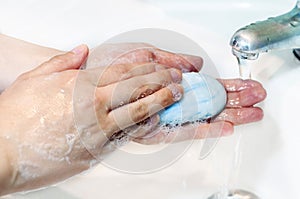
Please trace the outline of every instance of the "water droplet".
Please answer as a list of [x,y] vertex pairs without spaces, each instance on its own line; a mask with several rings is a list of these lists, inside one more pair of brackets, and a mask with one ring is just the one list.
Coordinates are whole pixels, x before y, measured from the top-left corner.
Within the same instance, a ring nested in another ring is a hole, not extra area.
[[121,101],[119,104],[120,107],[124,105],[125,104],[124,101]]
[[40,123],[43,124],[44,124],[45,120],[45,118],[43,117],[40,118]]

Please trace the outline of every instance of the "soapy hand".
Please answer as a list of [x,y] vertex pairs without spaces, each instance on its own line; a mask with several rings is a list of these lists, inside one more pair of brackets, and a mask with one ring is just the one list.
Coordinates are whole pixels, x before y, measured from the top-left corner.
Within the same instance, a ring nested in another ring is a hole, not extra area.
[[171,130],[161,128],[158,132],[134,139],[137,142],[144,144],[155,144],[163,142],[166,143],[177,142],[192,139],[202,139],[214,137],[227,136],[233,133],[235,125],[240,125],[258,121],[263,118],[263,112],[261,108],[254,106],[266,98],[266,91],[259,82],[253,80],[231,79],[226,80],[224,79],[219,79],[220,82],[224,87],[227,93],[227,103],[225,108],[216,118],[212,118],[211,120],[204,123],[199,123],[187,124]]
[[[259,82],[252,80],[231,79],[227,80],[223,79],[219,79],[220,82],[224,87],[227,93],[227,103],[225,108],[217,117],[212,119],[206,123],[200,123],[188,124],[171,131],[162,128],[161,131],[153,133],[151,130],[155,130],[155,126],[159,124],[159,119],[157,115],[153,116],[151,126],[146,128],[144,126],[136,125],[130,127],[124,132],[131,134],[130,138],[137,142],[145,144],[157,144],[163,142],[176,142],[191,139],[202,139],[212,137],[226,136],[232,134],[234,125],[239,125],[254,122],[261,120],[263,116],[263,112],[261,108],[254,105],[264,100],[266,96],[266,92]],[[144,63],[146,62],[164,64],[168,67],[172,67],[180,69],[184,72],[198,72],[201,70],[203,61],[200,57],[180,54],[175,54],[164,51],[148,44],[140,43],[122,43],[120,44],[106,44],[92,50],[92,54],[87,62],[87,67],[90,68],[115,64],[138,63]],[[119,135],[122,138],[122,131]],[[115,137],[118,138],[118,134]]]
[[121,43],[113,44],[107,43],[109,44],[103,44],[91,50],[91,52],[86,64],[87,68],[100,67],[105,67],[110,65],[127,64],[150,63],[158,63],[170,68],[174,68],[179,69],[183,72],[199,72],[202,67],[203,61],[201,57],[183,54],[178,54],[165,51],[157,48],[149,44],[143,43]]
[[[171,131],[162,128],[161,131],[153,133],[148,131],[155,128],[155,127],[144,130],[138,126],[132,127],[126,132],[135,131],[134,136],[130,136],[134,141],[145,144],[155,144],[163,142],[173,142],[182,141],[190,139],[202,139],[211,137],[215,137],[231,135],[234,131],[233,126],[259,121],[263,118],[263,112],[261,108],[254,105],[264,100],[266,96],[266,91],[259,82],[253,80],[231,79],[219,79],[220,82],[224,87],[227,93],[227,103],[225,109],[216,117],[205,123],[200,123],[188,124]],[[203,61],[201,57],[188,55],[168,53],[148,44],[140,43],[122,43],[120,44],[106,44],[92,50],[92,54],[87,63],[87,67],[102,66],[119,63],[138,63],[151,62],[163,64],[167,66],[180,69],[184,72],[199,72],[202,67]],[[156,115],[152,125],[155,125],[159,124],[159,119]],[[105,57],[109,57],[109,59],[102,59]]]
[[[228,100],[226,108],[218,117],[208,123],[186,125],[178,129],[176,137],[175,132],[167,134],[162,131],[149,138],[145,139],[159,123],[159,118],[156,112],[180,99],[182,92],[182,88],[178,83],[181,79],[181,72],[170,68],[175,68],[185,72],[199,71],[202,66],[202,59],[198,57],[166,52],[147,44],[107,44],[93,50],[102,56],[90,57],[87,61],[87,70],[79,70],[87,55],[87,48],[82,46],[71,52],[56,57],[33,70],[22,75],[4,92],[0,96],[1,117],[0,124],[2,130],[0,134],[0,154],[6,154],[0,157],[1,164],[0,179],[0,195],[12,192],[36,188],[51,184],[67,178],[89,168],[95,163],[95,155],[100,155],[105,152],[108,140],[112,141],[123,131],[134,133],[133,137],[135,141],[146,144],[155,144],[161,142],[169,142],[197,138],[213,137],[231,134],[235,125],[256,121],[262,119],[262,110],[252,106],[265,98],[265,91],[259,83],[251,80],[220,80],[228,94]],[[89,111],[96,113],[97,124],[94,123]],[[117,87],[119,92],[113,92]],[[141,101],[148,106],[143,106]],[[150,115],[150,119],[144,120]],[[134,124],[141,121],[138,125]]]
[[[55,57],[36,68],[22,75],[8,88],[0,96],[0,124],[1,128],[0,137],[1,164],[0,179],[0,195],[8,193],[36,188],[51,184],[67,178],[89,168],[95,163],[95,157],[88,150],[96,150],[99,156],[105,148],[106,144],[113,136],[117,132],[146,119],[152,115],[156,118],[155,113],[179,100],[183,93],[182,87],[178,84],[181,80],[181,72],[176,69],[172,69],[158,63],[169,63],[171,65],[180,68],[178,64],[186,60],[179,59],[175,62],[177,56],[159,50],[154,59],[157,63],[148,63],[140,64],[135,62],[117,63],[108,67],[101,67],[84,70],[78,70],[84,62],[88,53],[87,46],[79,46],[72,51]],[[181,66],[188,66],[183,70],[196,70],[193,65],[186,63]],[[91,119],[96,114],[96,123]],[[93,115],[89,115],[91,109]],[[144,55],[145,59],[150,58]],[[145,92],[148,95],[142,96]]]
[[[136,65],[141,64],[157,64],[157,67],[174,68],[178,69],[184,72],[198,72],[201,70],[203,63],[203,59],[198,56],[183,54],[173,53],[159,49],[149,44],[143,43],[115,43],[117,44],[107,43],[108,44],[103,44],[91,50],[90,54],[86,62],[85,67],[88,70],[100,68],[106,68],[113,66],[112,72],[118,73],[122,72],[126,76],[128,71],[122,71],[115,65],[134,64]],[[152,133],[159,123],[159,115],[154,115],[148,120],[137,125],[133,125],[115,134],[111,140],[113,143],[104,149],[106,154],[112,151],[117,147],[124,144],[133,139]],[[93,148],[88,150],[96,157],[97,151],[93,151]],[[106,75],[102,75],[100,81],[105,81]],[[114,77],[119,78],[118,75],[111,74],[109,77]],[[87,142],[83,136],[82,138],[83,143]],[[147,91],[142,95],[147,96]],[[122,89],[127,92],[125,87]],[[130,72],[137,73],[132,71]]]

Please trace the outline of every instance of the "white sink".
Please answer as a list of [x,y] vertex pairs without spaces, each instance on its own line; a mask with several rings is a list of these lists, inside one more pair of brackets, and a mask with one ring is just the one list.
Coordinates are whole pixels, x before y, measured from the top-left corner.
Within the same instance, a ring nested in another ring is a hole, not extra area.
[[[64,198],[68,199],[89,198],[183,198],[205,199],[210,195],[227,185],[232,188],[241,188],[255,193],[264,199],[300,198],[298,187],[300,176],[300,158],[298,154],[300,150],[300,131],[298,126],[300,109],[300,63],[295,60],[289,51],[262,54],[259,59],[253,63],[254,77],[264,83],[268,93],[268,98],[261,105],[265,111],[265,116],[263,121],[253,124],[237,127],[235,135],[220,139],[212,153],[202,160],[198,159],[202,142],[195,142],[182,158],[167,168],[153,173],[141,175],[124,174],[100,165],[90,171],[79,175],[55,186],[26,194],[15,194],[7,198]],[[117,8],[122,19],[115,16],[110,16],[108,11],[106,19],[98,18],[105,15],[97,14],[96,10],[81,10],[78,2],[71,5],[59,1],[60,7],[56,14],[65,9],[72,13],[80,12],[83,17],[92,16],[88,21],[88,25],[83,25],[85,31],[81,30],[70,38],[57,34],[52,27],[56,21],[50,17],[45,17],[51,26],[41,30],[37,28],[20,30],[16,27],[24,26],[22,22],[2,27],[3,32],[14,36],[45,45],[67,49],[75,43],[87,42],[90,46],[95,46],[113,34],[135,28],[147,27],[168,28],[186,35],[201,45],[206,51],[217,67],[221,77],[238,77],[238,67],[235,59],[228,44],[231,36],[237,29],[252,22],[281,14],[290,10],[296,2],[292,0],[277,0],[275,4],[273,0],[210,0],[190,0],[186,1],[174,0],[147,0],[143,1],[129,1],[135,9],[134,13],[139,14],[139,19],[125,26],[126,19],[134,19],[133,14]],[[57,22],[60,31],[69,31],[78,27],[75,21],[64,28],[63,12],[55,18],[63,18]],[[33,27],[40,25],[39,21],[20,10],[19,15],[23,15]],[[235,145],[240,138],[240,167],[234,164],[236,154]],[[54,38],[35,37],[33,31],[37,34],[55,34]],[[101,5],[98,1],[86,1],[89,8],[96,4],[101,11]],[[112,5],[104,4],[106,9],[118,4],[118,1],[113,1]],[[95,28],[103,22],[103,28]],[[17,18],[11,18],[12,22],[17,22]],[[125,10],[132,9],[128,4]],[[127,4],[120,0],[123,6]],[[109,19],[115,24],[108,23]],[[109,32],[104,34],[103,29]],[[65,37],[66,40],[57,40]],[[42,5],[47,8],[47,3]]]

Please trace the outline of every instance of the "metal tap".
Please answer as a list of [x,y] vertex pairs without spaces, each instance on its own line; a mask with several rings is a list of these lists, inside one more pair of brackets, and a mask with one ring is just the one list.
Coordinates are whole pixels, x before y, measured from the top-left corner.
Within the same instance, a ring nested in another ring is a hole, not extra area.
[[231,39],[230,44],[232,47],[232,51],[235,56],[239,58],[244,59],[254,60],[258,58],[259,54],[273,50],[295,49],[294,54],[299,56],[298,59],[300,58],[300,50],[296,50],[300,47],[300,0],[298,0],[296,6],[289,12],[285,14],[275,17],[271,17],[264,21],[260,21],[246,26],[236,31]]

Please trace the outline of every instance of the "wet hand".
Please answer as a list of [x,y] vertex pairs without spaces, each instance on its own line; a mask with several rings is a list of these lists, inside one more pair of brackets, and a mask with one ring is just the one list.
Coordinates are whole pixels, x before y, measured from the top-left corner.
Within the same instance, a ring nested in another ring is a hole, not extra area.
[[149,44],[143,43],[118,43],[116,44],[103,44],[91,50],[91,52],[86,64],[88,68],[99,67],[105,67],[111,65],[128,64],[151,63],[156,63],[161,64],[169,68],[175,68],[180,70],[183,72],[197,72],[201,70],[203,63],[202,57],[183,54],[173,53],[159,49]]
[[[263,112],[261,108],[254,106],[258,103],[264,100],[266,96],[266,92],[260,83],[252,80],[231,79],[229,80],[220,79],[219,81],[223,84],[226,90],[228,98],[226,107],[217,117],[206,123],[197,123],[185,125],[177,129],[173,129],[171,133],[166,130],[157,131],[155,125],[159,125],[159,120],[158,116],[153,116],[151,125],[147,129],[143,126],[135,125],[126,130],[125,134],[130,134],[127,138],[143,144],[155,144],[163,142],[176,142],[191,139],[200,139],[230,135],[233,133],[235,125],[239,125],[254,122],[261,120],[263,116]],[[203,62],[201,57],[195,56],[171,53],[157,48],[151,45],[142,43],[122,43],[118,44],[108,44],[102,45],[92,50],[92,54],[87,63],[87,67],[102,66],[113,64],[140,63],[156,63],[163,64],[167,67],[180,69],[184,72],[197,72],[201,70]],[[124,136],[124,132],[119,133],[120,137]],[[105,57],[108,59],[103,59]]]
[[220,79],[219,81],[222,83],[226,90],[227,94],[227,103],[225,109],[216,117],[205,123],[199,123],[187,124],[173,129],[169,131],[165,128],[159,129],[155,132],[144,136],[145,137],[134,138],[135,141],[144,144],[157,144],[162,142],[166,143],[177,142],[192,139],[201,139],[231,135],[234,130],[234,126],[258,121],[263,118],[263,112],[261,108],[254,106],[258,103],[262,101],[266,98],[266,92],[262,85],[258,82],[253,80],[229,79],[228,80]]
[[99,156],[104,149],[105,144],[115,133],[147,118],[181,98],[183,90],[179,83],[181,79],[181,72],[155,63],[138,64],[126,63],[84,70],[78,70],[84,62],[88,54],[87,46],[80,46],[71,52],[57,56],[42,64],[37,68],[22,75],[7,89],[0,96],[0,122],[1,130],[0,134],[1,150],[6,151],[2,154],[11,166],[7,172],[10,178],[4,185],[0,184],[0,190],[6,190],[1,194],[35,188],[51,184],[67,178],[89,168],[96,161],[90,150],[96,150]]

